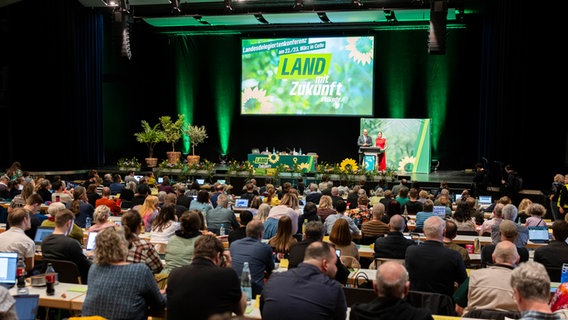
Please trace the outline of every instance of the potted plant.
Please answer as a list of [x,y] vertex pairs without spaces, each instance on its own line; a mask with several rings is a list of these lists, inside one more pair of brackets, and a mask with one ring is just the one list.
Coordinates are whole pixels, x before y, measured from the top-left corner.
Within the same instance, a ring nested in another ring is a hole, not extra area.
[[154,158],[153,154],[154,148],[157,143],[165,141],[165,137],[163,133],[160,128],[160,124],[158,123],[152,127],[146,120],[141,120],[141,125],[144,131],[133,134],[138,142],[146,144],[148,148],[149,154],[148,158],[144,158],[148,167],[152,168],[157,166],[158,159]]
[[181,139],[182,135],[182,129],[185,123],[185,115],[179,113],[177,118],[174,122],[170,116],[161,116],[159,119],[164,137],[164,141],[171,144],[172,148],[171,151],[167,152],[168,160],[170,163],[175,164],[179,162],[181,155],[181,151],[175,151],[175,144]]
[[195,147],[199,144],[205,141],[208,136],[206,132],[205,126],[188,125],[184,128],[183,133],[189,137],[190,142],[192,151],[192,155],[188,155],[187,160],[188,163],[193,164],[199,163],[200,159],[200,155],[195,155]]

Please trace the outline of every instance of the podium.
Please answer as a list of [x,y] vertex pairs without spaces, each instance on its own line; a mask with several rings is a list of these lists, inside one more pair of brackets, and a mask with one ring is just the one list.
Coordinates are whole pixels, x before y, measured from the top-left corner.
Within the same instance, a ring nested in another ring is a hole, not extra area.
[[378,155],[384,153],[384,149],[382,149],[379,147],[362,147],[360,148],[364,155],[364,160],[365,170],[377,170],[378,168]]

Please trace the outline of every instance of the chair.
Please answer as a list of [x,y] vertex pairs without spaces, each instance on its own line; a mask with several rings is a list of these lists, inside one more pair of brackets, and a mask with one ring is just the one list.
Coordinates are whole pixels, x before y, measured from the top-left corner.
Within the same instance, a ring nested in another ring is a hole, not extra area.
[[343,287],[344,292],[347,304],[347,307],[351,307],[354,303],[368,303],[378,296],[373,289],[359,288],[347,287]]
[[71,283],[82,284],[81,276],[78,267],[75,263],[71,261],[61,260],[51,260],[43,259],[44,266],[51,262],[58,275],[58,282]]
[[520,312],[516,311],[505,311],[493,309],[476,309],[471,311],[470,311],[463,315],[463,318],[469,318],[488,319],[503,320],[508,318],[511,319],[519,319],[521,316]]
[[549,276],[551,282],[560,282],[561,280],[562,267],[546,267],[546,270]]
[[359,240],[359,244],[363,245],[367,245],[374,244],[377,239],[384,236],[382,235],[380,236],[361,236],[363,237]]
[[457,230],[457,235],[468,235],[479,236],[479,233],[477,231],[473,230]]
[[429,309],[431,313],[437,315],[456,316],[455,307],[453,299],[449,295],[437,293],[419,291],[415,291],[411,290],[406,297],[406,301],[415,307]]
[[351,256],[341,256],[340,259],[341,261],[347,268],[360,269],[361,267],[360,263],[355,257]]
[[[382,263],[389,261],[394,261],[399,263],[403,265],[405,265],[405,260],[403,259],[385,258],[375,258],[374,263],[375,268],[373,269],[377,269]],[[372,269],[374,268],[369,268]]]

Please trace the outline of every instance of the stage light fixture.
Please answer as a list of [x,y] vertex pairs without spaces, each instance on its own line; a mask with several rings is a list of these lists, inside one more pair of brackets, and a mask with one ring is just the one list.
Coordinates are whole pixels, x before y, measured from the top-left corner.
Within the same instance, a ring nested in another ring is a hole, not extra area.
[[304,3],[304,1],[302,0],[294,0],[294,4],[293,9],[295,9],[299,10],[303,9]]
[[228,159],[228,155],[226,154],[219,154],[219,158],[218,156],[221,165],[225,165],[227,163]]
[[230,0],[224,0],[224,5],[226,10],[231,11],[233,11],[232,5],[232,1]]
[[261,13],[257,13],[253,15],[255,16],[254,17],[260,22],[264,24],[269,24],[269,22],[265,19]]

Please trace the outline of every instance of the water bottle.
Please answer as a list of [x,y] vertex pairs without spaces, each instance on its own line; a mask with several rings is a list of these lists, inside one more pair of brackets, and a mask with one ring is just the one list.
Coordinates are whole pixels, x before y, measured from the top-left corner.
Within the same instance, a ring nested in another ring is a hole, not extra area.
[[26,288],[25,278],[27,273],[26,272],[26,265],[24,261],[23,257],[19,257],[17,266],[16,270],[17,282],[17,290],[18,294],[28,294],[28,288]]
[[88,229],[91,227],[91,218],[89,217],[87,217],[85,223],[85,228]]
[[219,234],[220,236],[224,236],[225,234],[225,229],[224,224],[221,224]]
[[249,263],[248,262],[244,262],[242,271],[241,276],[241,289],[244,294],[245,294],[247,303],[248,304],[252,301],[252,297],[251,274],[250,273]]
[[300,147],[299,151],[299,155],[302,155],[302,150]]

